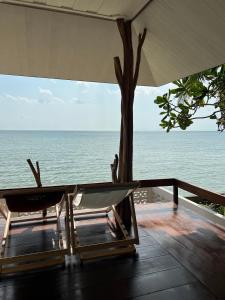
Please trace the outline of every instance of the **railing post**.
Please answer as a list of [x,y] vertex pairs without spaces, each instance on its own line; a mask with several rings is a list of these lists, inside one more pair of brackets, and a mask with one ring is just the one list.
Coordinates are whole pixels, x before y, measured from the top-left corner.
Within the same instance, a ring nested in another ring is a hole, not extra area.
[[173,196],[174,208],[177,209],[178,207],[178,187],[175,185],[173,185]]

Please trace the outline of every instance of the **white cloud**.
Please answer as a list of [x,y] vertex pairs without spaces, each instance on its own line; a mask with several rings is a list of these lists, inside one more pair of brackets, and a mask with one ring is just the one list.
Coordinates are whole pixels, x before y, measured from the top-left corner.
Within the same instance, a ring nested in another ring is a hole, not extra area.
[[32,103],[38,102],[37,101],[36,99],[22,96],[14,96],[10,94],[4,94],[6,95],[0,97],[3,99],[4,99],[16,102]]
[[41,94],[40,97],[42,98],[39,98],[38,102],[43,104],[46,103],[56,103],[56,102],[60,103],[64,103],[65,101],[61,98],[57,96],[55,96],[53,92],[49,89],[46,89],[39,87],[39,93]]
[[14,96],[9,94],[5,94],[5,98],[6,98],[13,101],[17,101],[17,97]]
[[65,103],[65,101],[61,98],[57,97],[51,93],[44,93],[46,92],[42,93],[41,94],[38,98],[31,98],[29,97],[16,95],[16,96],[9,94],[0,95],[0,100],[1,102],[5,101],[9,101],[17,103],[37,104],[37,103],[41,104],[56,103]]
[[76,89],[76,93],[80,94],[85,95],[86,98],[90,96],[91,95],[93,95],[100,90],[104,89],[103,88],[100,83],[91,82],[79,81],[73,81],[73,85],[74,84]]
[[53,95],[52,91],[48,89],[44,89],[40,87],[39,88],[39,92],[42,94],[52,96]]

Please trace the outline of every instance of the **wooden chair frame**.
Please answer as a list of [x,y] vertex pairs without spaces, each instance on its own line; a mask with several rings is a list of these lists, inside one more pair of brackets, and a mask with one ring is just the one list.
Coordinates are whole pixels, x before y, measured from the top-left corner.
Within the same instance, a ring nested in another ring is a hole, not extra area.
[[[114,205],[105,209],[93,210],[81,212],[74,210],[73,206],[73,202],[76,196],[80,191],[78,185],[75,189],[74,193],[68,193],[67,195],[70,208],[70,220],[71,234],[70,232],[71,240],[70,238],[71,243],[72,255],[79,254],[81,261],[93,259],[101,257],[112,256],[124,254],[135,253],[136,251],[134,244],[139,244],[139,238],[136,217],[134,204],[133,199],[133,192],[129,197],[129,202],[130,202],[133,232],[134,237],[130,237],[121,219],[116,210]],[[99,243],[87,245],[80,245],[79,237],[78,235],[76,223],[76,217],[84,216],[88,216],[92,214],[100,214],[104,213],[108,217],[109,212],[113,212],[115,220],[119,227],[123,236],[123,239],[109,242]],[[115,186],[115,184],[112,185]]]
[[[0,212],[6,221],[4,229],[4,233],[0,247],[0,274],[14,273],[27,270],[31,270],[65,263],[65,255],[70,255],[70,236],[69,213],[69,207],[68,200],[64,193],[60,202],[55,205],[55,213],[48,214],[46,217],[35,217],[33,216],[12,218],[12,213],[6,206],[6,209],[0,209]],[[59,241],[58,249],[46,251],[32,253],[23,255],[11,256],[5,257],[5,249],[10,228],[11,225],[14,224],[44,220],[47,221],[56,219],[56,224]],[[65,204],[65,229],[66,235],[64,240],[62,233],[60,218],[64,206]]]

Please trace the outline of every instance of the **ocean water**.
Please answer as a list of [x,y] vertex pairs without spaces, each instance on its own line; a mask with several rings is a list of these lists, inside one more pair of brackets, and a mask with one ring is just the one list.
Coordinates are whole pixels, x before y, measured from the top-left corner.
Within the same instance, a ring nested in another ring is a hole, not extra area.
[[[92,182],[111,181],[111,173],[110,164],[114,158],[114,154],[118,153],[119,145],[119,132],[52,131],[0,131],[0,188],[7,188],[35,186],[35,180],[25,159],[30,158],[34,161],[38,160],[40,164],[42,181],[43,185],[71,184]],[[135,132],[134,137],[134,179],[147,179],[173,177],[181,179],[207,188],[217,192],[225,192],[225,134],[216,132]]]

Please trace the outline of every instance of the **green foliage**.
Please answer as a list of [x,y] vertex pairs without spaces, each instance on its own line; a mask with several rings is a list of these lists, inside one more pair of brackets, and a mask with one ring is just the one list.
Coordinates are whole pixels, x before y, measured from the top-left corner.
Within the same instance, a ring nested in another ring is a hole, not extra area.
[[[175,88],[171,89],[165,94],[162,96],[157,96],[154,102],[158,105],[161,110],[160,115],[162,115],[160,126],[168,131],[178,127],[184,130],[192,124],[194,119],[199,119],[208,118],[216,121],[219,131],[223,131],[225,128],[225,64],[208,70],[174,81]],[[204,113],[204,107],[210,106],[212,109],[211,113],[207,115],[199,115],[201,112]]]

